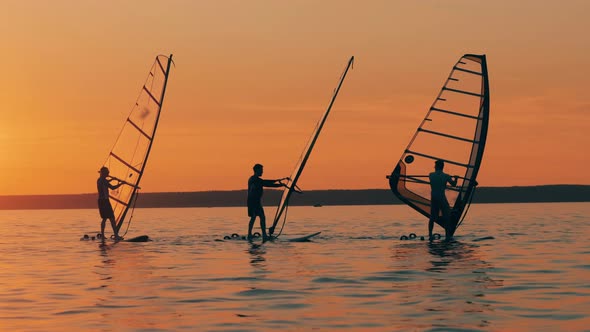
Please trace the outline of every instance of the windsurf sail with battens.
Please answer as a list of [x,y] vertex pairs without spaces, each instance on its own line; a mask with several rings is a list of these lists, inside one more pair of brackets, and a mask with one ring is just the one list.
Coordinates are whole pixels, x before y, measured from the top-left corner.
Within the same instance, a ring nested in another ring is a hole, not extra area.
[[129,212],[135,206],[140,182],[144,172],[154,139],[161,112],[172,62],[172,54],[168,57],[159,54],[154,61],[147,78],[133,107],[123,126],[120,133],[103,165],[109,168],[111,178],[122,181],[126,183],[110,193],[110,199],[114,212],[117,230],[119,230],[126,220],[130,222]]
[[445,173],[460,176],[456,187],[447,187],[447,196],[451,209],[451,219],[447,225],[441,218],[436,219],[437,223],[446,229],[448,235],[452,236],[465,217],[477,184],[476,180],[482,161],[488,129],[490,103],[487,64],[485,55],[464,54],[454,66],[445,83],[388,179],[391,189],[398,198],[428,218],[430,218],[430,184],[428,174],[434,170],[434,162],[439,159],[445,162]]
[[292,174],[288,179],[280,201],[269,233],[272,235],[276,227],[282,216],[284,217],[281,229],[275,237],[278,237],[282,232],[286,219],[286,214],[290,197],[293,192],[300,192],[297,186],[297,182],[302,173],[305,166],[310,156],[314,146],[324,125],[341,87],[348,71],[352,67],[354,60],[354,56],[352,56],[348,62],[347,65],[340,78],[327,109],[317,124],[297,164],[296,165]]

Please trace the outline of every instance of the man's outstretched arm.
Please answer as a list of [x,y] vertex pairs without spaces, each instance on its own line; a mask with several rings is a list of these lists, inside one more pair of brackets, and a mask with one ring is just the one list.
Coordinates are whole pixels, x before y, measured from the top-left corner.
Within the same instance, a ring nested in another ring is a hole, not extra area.
[[115,190],[119,188],[120,186],[124,184],[123,182],[119,181],[120,182],[116,185],[113,185],[109,182],[112,181],[111,179],[108,183],[107,181],[108,186],[111,190]]
[[282,187],[287,185],[281,182],[281,181],[288,179],[289,178],[280,178],[282,179],[268,180],[262,180],[263,186],[266,187]]

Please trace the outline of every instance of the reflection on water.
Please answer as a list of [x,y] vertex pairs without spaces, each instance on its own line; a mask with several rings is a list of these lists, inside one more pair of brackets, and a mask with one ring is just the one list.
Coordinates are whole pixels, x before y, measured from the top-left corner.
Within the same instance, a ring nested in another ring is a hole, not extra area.
[[[195,331],[348,330],[352,331],[441,330],[495,331],[508,330],[530,331],[555,330],[584,331],[590,324],[590,317],[586,308],[590,307],[590,266],[586,261],[590,250],[584,239],[590,237],[590,203],[562,204],[474,205],[456,240],[451,242],[399,241],[399,235],[426,230],[426,222],[402,206],[325,207],[321,209],[292,207],[287,228],[288,236],[323,231],[311,243],[225,241],[214,241],[245,226],[242,209],[141,209],[136,211],[135,231],[149,234],[155,241],[146,243],[78,241],[80,234],[90,233],[97,225],[94,210],[42,211],[0,211],[5,233],[13,236],[0,238],[0,330],[59,331],[66,329],[106,331]],[[475,241],[486,236],[494,236],[484,241]]]
[[108,256],[108,251],[112,248],[104,241],[96,241],[98,242],[98,246],[101,258],[101,263],[105,265],[114,265],[115,261]]
[[462,240],[429,242],[417,240],[400,241],[392,247],[392,269],[389,274],[392,276],[393,288],[400,293],[399,303],[403,309],[398,313],[402,320],[410,321],[418,319],[431,323],[420,325],[420,328],[424,328],[486,330],[490,327],[494,327],[494,313],[493,301],[488,301],[487,296],[488,289],[502,286],[502,281],[491,277],[487,274],[494,271],[494,267],[485,261],[485,252],[479,245]]
[[[478,245],[457,241],[443,241],[428,244],[428,251],[431,255],[430,266],[425,270],[446,276],[442,277],[435,277],[432,292],[446,295],[445,303],[427,308],[433,311],[448,312],[440,319],[439,326],[445,322],[446,327],[464,327],[467,321],[480,328],[488,327],[493,319],[493,304],[488,302],[486,298],[487,290],[493,287],[500,287],[503,283],[499,280],[495,280],[488,276],[487,272],[493,270],[493,266],[485,262],[480,254]],[[462,315],[461,324],[457,324],[457,314]]]
[[266,252],[265,246],[260,244],[250,243],[249,245],[248,252],[250,255],[250,262],[253,267],[256,268],[264,270],[265,268],[265,261],[264,255]]

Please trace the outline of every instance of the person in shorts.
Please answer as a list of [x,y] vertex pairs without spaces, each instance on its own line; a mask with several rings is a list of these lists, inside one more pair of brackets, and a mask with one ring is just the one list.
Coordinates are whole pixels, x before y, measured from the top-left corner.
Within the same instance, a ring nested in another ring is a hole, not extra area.
[[102,217],[101,226],[101,236],[104,241],[105,238],[104,233],[106,220],[109,219],[114,233],[114,237],[116,241],[121,239],[118,234],[117,225],[116,227],[114,212],[109,199],[109,189],[114,190],[118,189],[124,183],[119,180],[119,184],[113,185],[109,182],[114,181],[114,179],[107,179],[110,170],[106,167],[102,167],[99,171],[100,175],[97,181],[98,197],[98,206],[101,219]]
[[451,176],[443,172],[444,166],[444,160],[436,160],[435,165],[435,171],[429,174],[431,193],[431,212],[428,226],[429,240],[432,241],[432,234],[434,222],[439,216],[441,213],[443,220],[442,225],[448,225],[450,217],[450,208],[445,192],[447,183],[454,187],[457,183],[458,176]]
[[248,179],[248,199],[247,197],[248,215],[250,218],[248,230],[248,240],[252,240],[252,231],[255,220],[257,216],[260,218],[260,224],[263,238],[263,242],[269,239],[266,233],[266,227],[264,210],[262,205],[263,187],[278,187],[287,186],[282,181],[289,178],[285,178],[273,180],[265,180],[261,178],[263,171],[263,165],[259,164],[255,164],[253,167],[254,174]]

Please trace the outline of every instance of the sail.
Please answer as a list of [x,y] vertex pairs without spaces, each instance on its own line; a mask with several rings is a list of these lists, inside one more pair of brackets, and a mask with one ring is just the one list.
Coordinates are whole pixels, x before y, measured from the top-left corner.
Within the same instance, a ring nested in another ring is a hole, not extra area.
[[447,187],[446,194],[451,210],[451,219],[446,228],[441,217],[435,221],[447,230],[451,236],[462,221],[469,205],[476,185],[476,178],[482,161],[488,128],[489,114],[489,90],[488,75],[485,55],[466,54],[454,65],[443,87],[404,152],[389,178],[391,190],[401,200],[430,219],[430,192],[429,173],[434,171],[434,162],[439,159],[445,161],[444,172],[451,175],[458,175],[459,179],[456,187]]
[[[348,71],[352,67],[354,60],[354,56],[352,56],[348,62],[340,78],[327,109],[317,124],[297,164],[296,165],[292,174],[288,179],[276,212],[271,230],[275,228],[282,216],[285,215],[286,220],[286,210],[292,193],[297,190],[297,182],[309,158],[315,144],[324,125],[341,87]],[[282,228],[281,230],[277,236],[281,234]]]
[[103,165],[110,169],[110,177],[124,181],[126,184],[110,192],[110,200],[116,220],[117,229],[120,229],[127,215],[129,209],[133,207],[139,184],[145,169],[156,131],[162,107],[172,60],[172,54],[168,57],[161,55],[156,57],[145,82],[135,103],[116,141]]

